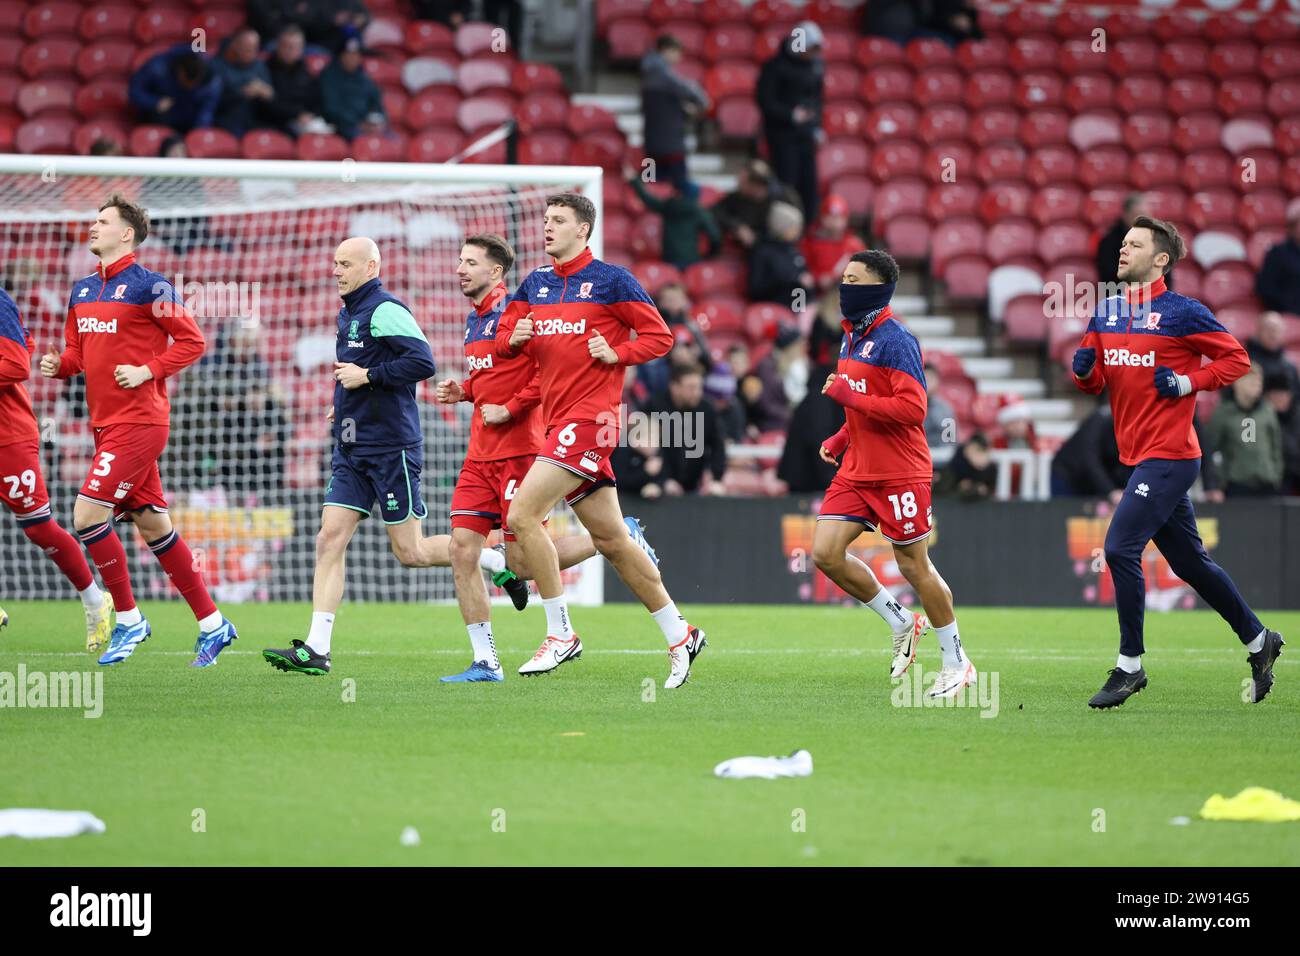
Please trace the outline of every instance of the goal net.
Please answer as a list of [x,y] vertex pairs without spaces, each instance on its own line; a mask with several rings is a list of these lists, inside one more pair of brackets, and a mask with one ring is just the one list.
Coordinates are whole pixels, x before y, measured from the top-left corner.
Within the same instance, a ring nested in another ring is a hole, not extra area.
[[[384,286],[409,305],[431,344],[439,374],[420,388],[425,450],[423,497],[429,509],[425,534],[447,532],[450,495],[468,442],[471,408],[434,403],[433,382],[445,376],[464,378],[463,334],[468,305],[454,276],[462,239],[480,231],[507,237],[518,256],[508,287],[545,262],[541,224],[547,194],[577,190],[592,199],[599,211],[591,247],[600,255],[601,169],[586,167],[280,162],[25,156],[0,156],[0,224],[6,248],[0,280],[14,298],[40,352],[61,345],[71,283],[95,271],[86,236],[100,201],[115,191],[145,205],[151,218],[151,234],[137,251],[138,262],[170,279],[196,317],[208,345],[203,359],[167,382],[173,412],[170,441],[160,466],[173,520],[192,548],[218,601],[310,600],[320,506],[329,472],[331,439],[325,411],[332,402],[335,320],[341,304],[332,274],[333,250],[347,236],[370,236],[380,245]],[[42,462],[56,520],[71,529],[72,503],[91,464],[92,440],[82,379],[46,380],[35,371],[27,383],[42,431]],[[455,598],[450,571],[403,569],[392,555],[381,520],[364,521],[349,551],[347,600],[437,601]],[[6,571],[4,598],[72,598],[67,582],[6,515],[0,522],[0,561]],[[137,595],[144,601],[175,597],[163,572],[133,531],[123,533]],[[568,575],[575,599],[592,598],[591,568]],[[556,513],[551,531],[562,534],[571,527],[571,515]]]

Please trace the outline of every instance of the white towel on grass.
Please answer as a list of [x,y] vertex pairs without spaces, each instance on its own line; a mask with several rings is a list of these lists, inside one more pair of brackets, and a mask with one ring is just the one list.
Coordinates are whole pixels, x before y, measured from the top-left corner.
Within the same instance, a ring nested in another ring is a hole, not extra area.
[[19,808],[0,810],[0,838],[14,836],[30,839],[68,837],[89,833],[104,833],[107,825],[90,812]]
[[810,752],[800,749],[786,757],[770,756],[765,757],[753,756],[745,756],[729,759],[717,765],[714,769],[715,776],[727,778],[752,778],[774,779],[782,777],[810,776],[813,770],[813,764]]

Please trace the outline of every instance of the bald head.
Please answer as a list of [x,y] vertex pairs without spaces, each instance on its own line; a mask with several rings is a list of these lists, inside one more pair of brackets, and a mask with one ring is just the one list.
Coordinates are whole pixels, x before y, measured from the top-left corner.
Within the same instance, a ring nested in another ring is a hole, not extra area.
[[336,251],[334,259],[334,275],[337,281],[340,295],[345,295],[379,275],[381,262],[379,248],[372,238],[365,237],[351,237],[343,241]]

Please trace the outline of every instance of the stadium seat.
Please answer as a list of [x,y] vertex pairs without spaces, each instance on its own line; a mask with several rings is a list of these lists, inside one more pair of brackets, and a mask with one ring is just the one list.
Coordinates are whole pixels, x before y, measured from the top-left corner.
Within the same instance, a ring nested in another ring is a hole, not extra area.
[[634,231],[629,244],[634,259],[646,259],[657,258],[662,252],[662,217],[654,216],[643,216],[639,223],[639,228]]
[[960,108],[963,101],[963,75],[958,71],[950,67],[934,67],[920,71],[913,82],[912,99],[917,105],[924,108],[940,105],[956,106]]
[[925,183],[919,179],[896,179],[879,185],[873,199],[872,217],[874,222],[885,224],[895,216],[904,215],[918,216],[923,215],[927,190]]
[[1188,12],[1172,9],[1156,19],[1154,26],[1154,33],[1166,48],[1171,43],[1202,37],[1203,32],[1202,20]]
[[223,39],[231,35],[244,24],[246,17],[245,11],[242,6],[213,6],[196,11],[190,18],[190,30],[202,29],[208,37]]
[[[430,56],[412,57],[401,64],[398,74],[402,85],[412,94],[418,93],[431,86],[456,86],[458,79],[457,66],[447,60]],[[386,81],[367,64],[367,69],[377,84],[384,85]],[[376,62],[388,64],[386,69],[396,65],[396,60],[381,59]]]
[[1056,69],[1059,56],[1059,42],[1052,37],[1044,35],[1029,35],[1016,38],[1012,43],[1008,60],[1010,67],[1018,72],[1049,70]]
[[[835,63],[827,66],[824,76],[824,90],[823,94],[825,101],[855,100],[860,92],[862,77],[861,71],[851,63]],[[751,93],[755,88],[758,65],[747,61],[746,65],[753,71],[752,75],[753,79],[747,89]],[[738,93],[747,91],[734,87],[731,92]],[[828,119],[828,109],[823,110],[823,120]]]
[[407,150],[407,160],[411,162],[428,163],[444,163],[461,150],[464,137],[459,129],[448,127],[428,129],[411,138]]
[[1209,72],[1210,47],[1200,39],[1184,38],[1168,41],[1162,44],[1158,65],[1160,70],[1167,79],[1172,80],[1182,76],[1191,76],[1204,75]]
[[1060,70],[1063,75],[1070,77],[1077,75],[1095,73],[1104,69],[1105,54],[1094,50],[1091,40],[1080,37],[1065,40],[1058,49],[1058,60],[1055,68]]
[[955,65],[955,60],[952,47],[943,41],[935,38],[918,38],[908,42],[905,47],[905,59],[914,70],[942,65]]
[[1238,177],[1238,170],[1231,157],[1220,148],[1199,150],[1185,156],[1182,166],[1181,182],[1188,190],[1194,192],[1211,188],[1232,186]]
[[867,119],[868,126],[867,131],[868,137],[877,141],[890,138],[911,138],[917,134],[918,116],[916,109],[905,103],[875,106],[870,112]]
[[[389,132],[389,134],[367,134],[356,137],[350,145],[353,158],[361,162],[404,162],[407,158],[409,143],[406,135]],[[459,131],[452,131],[453,136],[459,136]]]
[[27,119],[42,113],[55,112],[65,114],[71,111],[74,104],[76,85],[74,81],[51,76],[25,83],[18,89],[16,104],[19,112]]
[[1112,107],[1115,96],[1116,82],[1109,74],[1097,72],[1078,74],[1071,76],[1065,88],[1064,99],[1066,106],[1073,112],[1078,113],[1088,110],[1106,110]]
[[240,141],[243,158],[261,160],[285,160],[298,158],[295,144],[292,138],[276,130],[260,129],[247,132]]
[[[453,123],[462,98],[457,88],[445,85],[435,85],[424,89],[409,99],[402,115],[407,126],[413,131],[417,132],[431,127],[448,125]],[[399,117],[391,112],[390,117],[395,120]]]
[[614,115],[604,108],[593,105],[572,106],[567,121],[567,128],[575,137],[582,137],[592,132],[599,131],[617,130],[617,123]]
[[1077,169],[1077,158],[1075,150],[1068,146],[1053,145],[1041,147],[1030,155],[1026,164],[1024,174],[1029,183],[1039,188],[1058,183],[1075,181]]
[[901,261],[915,263],[925,260],[929,256],[931,232],[932,228],[929,220],[924,215],[895,215],[884,224],[883,237],[885,246],[894,257]]
[[848,205],[852,215],[856,217],[866,216],[872,208],[876,189],[875,184],[869,176],[858,174],[835,177],[829,184],[830,191],[842,197]]
[[753,330],[748,327],[745,317],[746,304],[742,296],[723,294],[709,296],[695,303],[692,316],[703,332],[708,335],[756,337]]
[[[46,0],[40,4],[29,9],[23,18],[22,25],[23,31],[28,38],[35,40],[52,35],[71,35],[76,34],[83,9],[82,4],[57,0]],[[18,24],[11,24],[11,30]]]
[[15,136],[15,146],[18,153],[33,154],[57,154],[73,152],[77,120],[70,114],[50,114],[26,121],[17,130]]
[[1134,112],[1125,118],[1122,132],[1123,142],[1169,142],[1173,136],[1174,126],[1173,117],[1163,110],[1149,111]]
[[688,18],[695,14],[695,8],[693,0],[651,0],[646,15],[651,23],[661,25],[670,21]]
[[1103,145],[1123,143],[1123,134],[1121,120],[1114,112],[1089,112],[1077,115],[1071,120],[1068,133],[1070,144],[1082,154]]
[[1156,73],[1138,73],[1125,76],[1120,80],[1116,88],[1115,105],[1127,115],[1138,111],[1162,108],[1165,100],[1165,81]]
[[653,28],[645,21],[639,18],[625,18],[611,22],[606,32],[605,37],[609,58],[615,62],[637,61],[652,48],[655,36]]
[[[1228,233],[1209,230],[1198,233],[1192,240],[1190,250],[1193,260],[1203,269],[1208,270],[1213,268],[1219,263],[1225,261],[1240,261],[1247,258],[1247,248],[1237,236]],[[1178,278],[1182,277],[1184,266],[1180,263],[1177,268]]]
[[1234,76],[1223,80],[1219,89],[1216,102],[1221,112],[1228,118],[1260,109],[1267,101],[1267,92],[1264,82],[1255,76]]
[[522,164],[545,165],[562,165],[566,163],[572,147],[571,137],[563,131],[550,130],[523,137],[518,146],[518,162]]
[[993,68],[982,68],[968,74],[964,85],[962,102],[973,112],[996,106],[1009,106],[1014,103],[1016,87],[1015,77],[1005,70]]
[[510,63],[501,56],[496,57],[466,60],[457,67],[457,86],[464,95],[469,96],[486,91],[513,95],[512,83],[512,68]]
[[133,35],[141,44],[168,43],[179,42],[189,37],[189,9],[184,7],[170,7],[158,5],[142,10],[136,15],[133,25]]
[[129,137],[129,123],[109,118],[84,122],[78,126],[74,134],[73,145],[75,152],[80,155],[88,155],[96,142],[105,139],[116,142],[124,151]]
[[1139,190],[1146,190],[1165,184],[1178,182],[1182,164],[1180,156],[1175,151],[1158,148],[1139,149],[1132,160],[1129,171],[1129,183]]
[[1128,182],[1130,156],[1127,150],[1118,145],[1104,145],[1091,150],[1082,156],[1079,168],[1079,180],[1084,187],[1090,189],[1108,185],[1124,184]]
[[1236,221],[1235,215],[1237,203],[1237,198],[1234,193],[1225,188],[1200,190],[1191,196],[1187,213],[1191,223],[1197,230],[1206,230],[1224,226],[1233,226]]
[[1025,151],[1020,145],[1011,143],[996,143],[985,148],[976,156],[973,170],[976,178],[982,183],[987,184],[998,181],[1022,179],[1027,159]]
[[912,71],[902,64],[889,64],[869,68],[863,77],[860,91],[862,99],[871,104],[885,104],[905,101],[911,98],[914,75]]
[[1300,78],[1288,78],[1270,82],[1266,106],[1269,113],[1276,118],[1280,118],[1300,114]]
[[129,153],[135,156],[158,157],[163,141],[177,134],[168,127],[160,125],[140,125],[131,131],[129,142]]
[[1219,79],[1225,79],[1232,76],[1253,75],[1258,72],[1259,54],[1256,44],[1252,41],[1243,41],[1239,40],[1216,44],[1211,50],[1208,64],[1209,72]]
[[988,316],[994,323],[1003,321],[1006,304],[1020,294],[1035,293],[1042,295],[1044,281],[1042,275],[1034,270],[1014,265],[1005,265],[993,269],[989,276],[987,295]]
[[240,141],[229,133],[221,129],[211,128],[193,130],[185,136],[186,151],[190,158],[206,158],[225,159],[240,158]]
[[1061,221],[1044,227],[1039,236],[1038,249],[1042,258],[1049,266],[1065,259],[1086,257],[1093,252],[1091,241],[1091,230],[1083,221]]
[[1038,189],[1030,206],[1031,216],[1041,226],[1064,220],[1078,219],[1083,216],[1085,196],[1081,189],[1074,185],[1050,184]]
[[925,154],[921,162],[920,169],[923,176],[931,183],[954,185],[964,173],[974,168],[975,160],[975,152],[968,142],[951,140],[934,143]]
[[648,260],[635,263],[630,269],[640,283],[653,297],[665,286],[671,283],[683,283],[684,279],[681,272],[671,264],[657,260]]
[[1300,195],[1300,155],[1292,154],[1287,160],[1282,171],[1281,178],[1284,187],[1289,194],[1295,196]]
[[702,0],[696,8],[699,19],[709,25],[745,22],[747,12],[746,5],[740,0]]
[[960,43],[956,53],[956,62],[969,73],[988,68],[1005,69],[1010,52],[1010,44],[1003,37],[987,36],[985,39]]
[[1263,48],[1258,63],[1259,72],[1270,81],[1300,77],[1300,43],[1292,42],[1271,43]]
[[1018,126],[1018,137],[1026,148],[1032,149],[1047,145],[1068,143],[1071,120],[1070,115],[1063,110],[1055,109],[1035,109],[1026,113]]
[[1052,72],[1037,71],[1020,75],[1017,83],[1016,102],[1021,109],[1030,110],[1056,108],[1064,105],[1064,84],[1059,74]]
[[[753,97],[757,81],[759,66],[751,61],[729,61],[715,64],[706,72],[703,86],[710,98],[716,103],[731,95],[743,95]],[[828,92],[827,99],[837,98]]]
[[978,215],[978,209],[982,191],[972,183],[960,180],[952,182],[934,182],[927,195],[925,209],[927,218],[933,223],[940,223],[952,218],[966,218]]
[[741,95],[731,97],[717,104],[715,115],[720,134],[726,139],[753,139],[757,136],[761,121],[761,113],[752,95]]
[[76,111],[81,117],[88,118],[125,114],[129,110],[127,86],[123,81],[101,79],[80,87],[76,92],[74,103]]
[[[362,32],[362,39],[365,49],[370,50],[384,49],[396,52],[406,49],[406,25],[398,17],[374,16]],[[411,49],[410,52],[415,53],[422,52],[418,49]]]
[[932,231],[930,239],[931,273],[938,278],[942,278],[948,262],[954,258],[975,250],[984,248],[987,231],[985,227],[979,220],[972,218],[954,218],[936,223]]
[[464,22],[456,30],[454,36],[454,49],[463,58],[469,58],[484,54],[501,55],[513,47],[514,38],[509,37],[507,31],[493,23],[485,22]]
[[1147,202],[1152,214],[1158,218],[1174,221],[1180,224],[1186,225],[1186,210],[1189,192],[1178,186],[1162,186],[1150,187],[1146,192]]
[[1245,155],[1256,149],[1272,149],[1274,145],[1271,122],[1257,117],[1242,117],[1236,119],[1232,119],[1225,123],[1221,132],[1221,144],[1229,153],[1240,156]]
[[743,22],[730,22],[717,25],[707,34],[703,45],[702,54],[707,63],[717,63],[732,60],[751,62],[756,38],[755,31]]
[[120,40],[108,40],[88,45],[77,55],[75,66],[77,74],[83,81],[90,81],[100,77],[108,77],[120,79],[122,74],[122,64],[130,61],[136,51],[136,45],[130,41]]
[[1300,154],[1300,114],[1279,120],[1276,126],[1277,135],[1276,146],[1283,154],[1293,157]]
[[1253,296],[1255,278],[1253,270],[1246,261],[1238,262],[1220,262],[1211,270],[1206,273],[1201,285],[1201,300],[1213,311],[1245,302]]
[[930,142],[946,140],[960,140],[966,137],[969,126],[969,115],[964,107],[957,105],[939,105],[926,108],[917,122],[917,134],[923,141]]
[[1285,227],[1286,221],[1287,197],[1280,190],[1257,189],[1253,191],[1247,191],[1241,199],[1238,209],[1237,221],[1249,233],[1260,230]]
[[511,69],[511,87],[518,96],[526,96],[544,92],[553,92],[559,95],[567,96],[566,84],[560,71],[550,64],[530,61],[514,63]]
[[493,93],[470,97],[461,101],[456,112],[457,125],[467,134],[475,134],[500,125],[512,119],[515,111],[512,98]]
[[108,37],[132,38],[133,22],[136,16],[136,8],[128,2],[117,0],[117,2],[103,2],[84,9],[78,20],[77,32],[84,40],[97,42]]
[[[848,139],[828,142],[819,149],[817,155],[818,181],[823,183],[840,176],[857,174],[864,175],[873,172],[870,153],[865,143],[857,140]],[[919,165],[919,146],[912,144],[916,149],[916,160]]]
[[992,264],[999,265],[1020,257],[1038,255],[1037,238],[1037,229],[1031,220],[1015,217],[1001,218],[990,226],[983,250]]
[[1130,191],[1125,185],[1109,184],[1091,189],[1086,196],[1083,212],[1083,219],[1096,230],[1102,231],[1109,228],[1119,217],[1124,199]]
[[1179,116],[1174,124],[1173,145],[1182,152],[1189,153],[1209,148],[1219,148],[1221,144],[1223,121],[1217,112],[1203,111]]
[[972,117],[968,132],[971,142],[977,146],[983,148],[995,143],[1019,143],[1020,114],[1011,108],[996,107],[979,111]]
[[[53,36],[27,44],[22,50],[19,59],[20,72],[29,78],[36,78],[51,74],[67,74],[72,72],[82,50],[81,44],[77,40],[60,36]],[[90,78],[83,75],[83,79]]]
[[[845,164],[845,168],[830,168],[829,174],[819,174],[819,179],[823,181],[833,178],[837,175],[856,173],[873,173],[879,182],[887,181],[893,178],[911,175],[922,169],[924,152],[920,142],[899,139],[882,142],[873,154],[869,154],[864,144],[851,141],[834,146],[837,152],[846,150],[849,158],[842,156],[835,162]],[[828,158],[828,168],[832,164]],[[828,152],[825,148],[819,152]]]
[[1160,49],[1154,41],[1140,36],[1119,34],[1120,38],[1112,43],[1105,56],[1105,65],[1114,75],[1121,78],[1151,70],[1159,59]]
[[860,137],[864,135],[869,118],[869,111],[867,107],[855,99],[827,101],[823,110],[823,125],[828,138],[847,137]]
[[857,41],[854,54],[854,62],[862,69],[868,71],[884,65],[906,65],[906,58],[902,47],[890,39],[876,36],[864,36]]
[[0,35],[0,70],[9,71],[14,71],[18,69],[21,56],[27,45],[21,36],[11,35]]
[[953,258],[946,266],[943,277],[949,299],[958,302],[981,302],[987,294],[988,277],[991,271],[990,263],[983,255],[975,253],[966,253]]
[[1172,80],[1167,87],[1167,96],[1165,105],[1174,115],[1181,116],[1190,113],[1217,109],[1215,84],[1210,80],[1201,75],[1184,75]]
[[529,134],[542,130],[566,131],[569,106],[569,100],[567,96],[553,91],[545,90],[529,94],[524,97],[517,110],[517,119],[521,133]]
[[746,296],[746,269],[742,262],[726,259],[702,260],[693,264],[685,270],[684,277],[689,295],[694,299],[701,300],[712,296],[727,295]]
[[1046,344],[1048,337],[1050,320],[1045,313],[1045,299],[1041,289],[1019,293],[1006,303],[1001,316],[1004,338],[1010,345]]

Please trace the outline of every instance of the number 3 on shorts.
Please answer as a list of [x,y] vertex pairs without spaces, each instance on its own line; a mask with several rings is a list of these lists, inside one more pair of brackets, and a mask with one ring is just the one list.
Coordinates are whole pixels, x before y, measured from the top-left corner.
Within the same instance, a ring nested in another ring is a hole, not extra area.
[[914,493],[909,491],[900,495],[889,495],[887,499],[893,506],[896,519],[916,517],[918,511]]
[[116,457],[114,454],[106,452],[99,452],[99,464],[93,469],[92,474],[102,477],[109,475],[111,468],[111,463]]
[[563,446],[568,447],[573,445],[576,439],[576,423],[571,423],[566,426],[558,433],[557,438],[558,442]]

